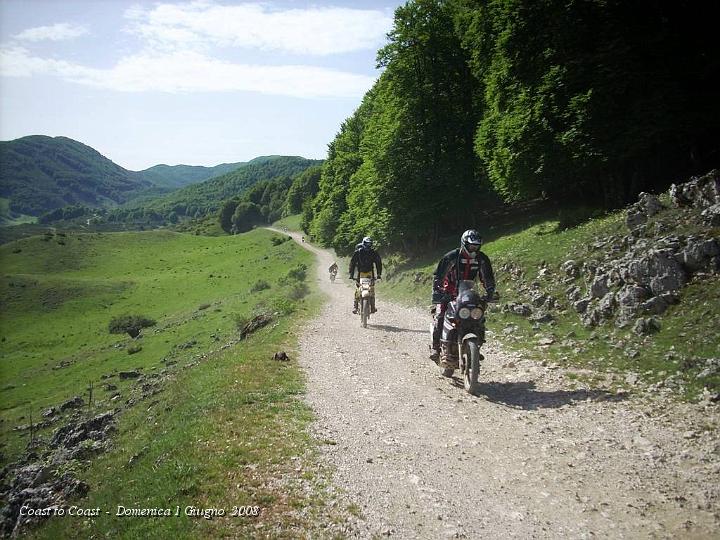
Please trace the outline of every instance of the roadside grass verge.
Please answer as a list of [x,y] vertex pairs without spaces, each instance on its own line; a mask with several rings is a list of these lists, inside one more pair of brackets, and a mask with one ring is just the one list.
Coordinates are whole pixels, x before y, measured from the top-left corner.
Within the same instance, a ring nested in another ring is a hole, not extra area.
[[[54,517],[29,533],[34,538],[142,537],[175,538],[267,536],[293,538],[345,519],[325,504],[325,473],[316,462],[315,443],[306,430],[313,415],[303,401],[304,381],[296,363],[299,324],[318,311],[322,295],[312,285],[292,301],[293,288],[306,282],[305,272],[294,271],[313,265],[312,255],[291,241],[275,246],[272,232],[259,230],[243,235],[212,238],[164,232],[134,233],[67,238],[75,257],[70,257],[38,238],[24,239],[22,252],[13,254],[13,245],[0,247],[4,268],[2,352],[14,360],[3,364],[2,418],[5,460],[10,461],[21,453],[28,436],[9,429],[31,413],[38,419],[42,408],[85,393],[88,381],[95,381],[96,398],[85,414],[97,414],[117,407],[129,396],[137,400],[133,406],[122,406],[112,450],[88,462],[75,463],[79,477],[92,486],[87,498],[70,502],[84,508],[101,508],[99,517]],[[111,317],[126,313],[138,313],[158,321],[137,340],[107,333]],[[138,397],[139,382],[118,380],[117,372],[132,368],[150,376],[162,375],[164,382],[158,392]],[[261,313],[272,318],[271,323],[240,342],[235,321]],[[116,515],[119,508],[171,508],[172,517],[126,517]],[[187,506],[197,510],[223,509],[226,515],[209,518],[185,515]],[[123,398],[113,402],[99,384],[104,374]],[[51,289],[64,298],[48,308],[37,299]],[[276,286],[251,293],[252,285],[259,275]],[[258,508],[258,516],[231,516],[234,507]],[[8,281],[21,279],[34,280],[33,286],[11,288]],[[143,349],[130,357],[124,348],[141,341]],[[272,360],[274,352],[287,351],[290,362]],[[69,359],[69,365],[52,371],[59,359]],[[54,426],[38,434],[47,440]],[[7,304],[8,290],[15,295]]]
[[[573,259],[579,262],[595,259],[601,262],[606,252],[594,245],[608,237],[625,235],[624,212],[620,211],[587,220],[576,226],[562,229],[560,220],[547,214],[528,215],[523,218],[525,225],[520,231],[517,224],[495,224],[483,249],[493,262],[501,301],[488,314],[488,329],[492,332],[491,337],[537,361],[571,367],[590,368],[597,373],[596,380],[603,380],[614,387],[632,387],[635,383],[627,383],[625,373],[632,372],[653,391],[666,386],[682,399],[696,400],[705,389],[720,392],[720,374],[703,376],[703,359],[717,358],[720,349],[720,279],[716,276],[697,278],[680,291],[680,303],[661,316],[661,330],[653,336],[637,336],[628,328],[619,330],[610,323],[594,328],[585,328],[563,293],[568,286],[558,268],[566,260]],[[383,289],[389,297],[408,305],[429,307],[433,271],[442,254],[458,245],[456,239],[431,254],[411,259],[394,256],[388,258],[387,280]],[[520,291],[535,281],[561,305],[552,324],[538,324],[511,313],[502,313],[499,308],[504,303],[529,301]],[[663,215],[665,230],[676,231],[667,224],[677,224],[677,234],[698,234],[684,210],[670,209]],[[511,266],[522,272],[522,278],[513,278],[508,271]],[[541,338],[552,338],[555,342],[549,346],[538,343]],[[579,278],[574,283],[584,289],[589,285]],[[543,275],[540,271],[544,266],[550,271]],[[648,227],[655,227],[655,220],[651,220]]]

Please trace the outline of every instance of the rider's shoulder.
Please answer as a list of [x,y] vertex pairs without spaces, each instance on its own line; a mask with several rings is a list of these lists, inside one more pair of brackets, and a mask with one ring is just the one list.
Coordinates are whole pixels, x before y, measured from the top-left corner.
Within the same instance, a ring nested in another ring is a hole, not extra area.
[[455,258],[457,257],[460,251],[460,248],[455,248],[446,253],[442,258],[444,259],[448,259]]

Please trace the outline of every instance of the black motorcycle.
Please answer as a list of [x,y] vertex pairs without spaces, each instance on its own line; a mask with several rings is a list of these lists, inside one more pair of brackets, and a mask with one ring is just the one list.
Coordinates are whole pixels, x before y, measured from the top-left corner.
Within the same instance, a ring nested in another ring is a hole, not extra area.
[[[464,280],[459,283],[457,298],[449,303],[445,315],[445,322],[453,327],[448,334],[448,360],[453,363],[457,362],[458,368],[463,375],[465,391],[473,394],[477,388],[480,364],[484,357],[479,350],[481,346],[485,341],[485,316],[488,300],[479,294],[473,281]],[[450,378],[456,368],[443,368],[443,375]],[[445,324],[443,320],[437,320],[439,314],[434,310],[434,324]]]

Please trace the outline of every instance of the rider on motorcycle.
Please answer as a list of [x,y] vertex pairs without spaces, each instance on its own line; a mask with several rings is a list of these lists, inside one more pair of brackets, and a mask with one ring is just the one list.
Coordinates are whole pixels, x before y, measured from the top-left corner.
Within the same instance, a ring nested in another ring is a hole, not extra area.
[[445,320],[445,316],[449,302],[455,299],[458,292],[457,288],[460,280],[475,280],[478,276],[485,288],[488,297],[492,298],[495,291],[495,282],[492,268],[489,258],[480,249],[483,240],[477,231],[472,229],[464,232],[461,237],[460,247],[449,252],[442,257],[434,273],[433,288],[433,303],[438,304],[432,339],[432,352],[430,356],[433,361],[440,359],[443,367],[458,367],[448,364],[447,343],[447,335],[451,327],[450,322]]
[[[356,249],[351,259],[349,269],[350,279],[355,279],[358,286],[355,291],[353,313],[358,314],[359,290],[359,281],[361,277],[370,277],[380,280],[382,271],[382,262],[380,256],[372,247],[372,238],[365,236],[361,243],[356,246]],[[370,309],[371,313],[376,313],[374,294],[370,299]],[[358,275],[357,280],[354,276],[356,267],[358,270]],[[373,265],[377,270],[377,276],[374,275],[374,270]]]
[[330,266],[328,270],[331,275],[337,274],[338,270],[338,266],[336,262],[333,262],[331,266]]

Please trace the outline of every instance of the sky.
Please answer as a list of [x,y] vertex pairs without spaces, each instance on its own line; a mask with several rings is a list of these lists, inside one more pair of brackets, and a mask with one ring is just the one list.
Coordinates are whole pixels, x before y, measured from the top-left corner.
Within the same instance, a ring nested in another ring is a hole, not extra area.
[[111,0],[0,0],[0,140],[6,141],[29,135],[65,136],[87,144],[126,169],[141,170],[157,164],[214,165],[248,160],[261,155],[298,155],[309,158],[326,158],[327,146],[379,76],[375,60],[377,49],[385,44],[399,0],[301,2],[291,0],[262,2],[220,1],[159,2]]

